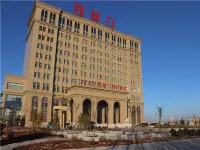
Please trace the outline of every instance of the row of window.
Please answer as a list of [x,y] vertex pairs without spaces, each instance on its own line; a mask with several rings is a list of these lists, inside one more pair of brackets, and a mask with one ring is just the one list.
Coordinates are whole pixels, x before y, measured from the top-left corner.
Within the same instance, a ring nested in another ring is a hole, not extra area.
[[[44,35],[40,35],[39,33],[38,38],[40,40],[45,40],[45,36]],[[49,37],[47,37],[47,42],[53,42],[53,38]]]
[[[48,107],[48,99],[45,97],[43,97],[42,100],[42,107],[41,108],[42,112],[41,113],[42,117],[42,121],[45,122],[47,121],[47,117]],[[33,96],[32,100],[31,111],[30,120],[33,121],[34,117],[35,116],[33,116],[35,112],[38,113],[38,97],[37,96]]]
[[[34,77],[37,78],[41,78],[41,73],[39,72],[34,72]],[[50,79],[50,74],[46,73],[44,73],[43,76],[44,79]]]
[[[126,48],[126,39],[121,37],[114,34],[112,34],[106,31],[102,31],[101,29],[96,29],[95,27],[91,27],[91,35],[90,35],[93,38],[97,38],[98,40],[102,40],[103,32],[104,32],[105,37],[105,41],[108,42],[109,42],[116,46],[120,46],[122,48]],[[81,24],[78,22],[73,22],[73,21],[69,19],[65,19],[62,15],[59,19],[59,24],[58,24],[60,28],[64,28],[69,31],[72,31],[72,24],[74,24],[74,29],[73,27],[75,33],[80,33],[80,28]],[[43,10],[42,9],[41,16],[41,21],[47,22],[48,12]],[[82,34],[86,36],[89,36],[88,34],[89,26],[87,24],[83,24],[83,32]],[[55,24],[55,21],[56,15],[52,13],[50,13],[49,22],[51,24]],[[137,49],[138,47],[138,43],[131,40],[130,43],[130,48],[133,48],[135,46]]]
[[[36,62],[35,63],[35,67],[38,68],[42,68],[42,63]],[[44,64],[44,69],[46,69],[50,70],[51,69],[51,65],[49,64]]]
[[[41,53],[36,53],[36,58],[43,58],[43,54]],[[45,60],[51,60],[51,55],[46,54],[45,56]]]
[[7,89],[16,90],[23,90],[24,86],[24,85],[16,83],[8,82],[7,85]]
[[[44,44],[37,43],[37,48],[40,48],[42,51],[44,48]],[[46,50],[48,51],[52,51],[53,47],[48,45],[46,45]]]

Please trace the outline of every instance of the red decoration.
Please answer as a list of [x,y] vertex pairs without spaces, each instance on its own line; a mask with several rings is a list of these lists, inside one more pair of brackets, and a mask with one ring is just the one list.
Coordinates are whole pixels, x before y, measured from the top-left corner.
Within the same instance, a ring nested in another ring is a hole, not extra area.
[[79,4],[74,4],[74,14],[78,15],[82,17],[84,17],[84,6],[83,6]]
[[111,23],[113,24],[109,27],[114,28],[114,19],[109,16],[106,18],[106,26],[109,26],[109,20],[113,21]]
[[123,90],[123,86],[120,86],[120,90]]
[[124,87],[125,92],[127,88],[128,87]]
[[100,20],[100,14],[99,13],[94,11],[93,9],[91,12],[91,20],[96,21],[94,22],[99,22]]
[[114,83],[113,85],[112,83],[112,89],[116,88],[115,87]]
[[99,84],[97,85],[101,87],[101,82],[96,83]]
[[103,87],[106,88],[106,83],[103,83]]

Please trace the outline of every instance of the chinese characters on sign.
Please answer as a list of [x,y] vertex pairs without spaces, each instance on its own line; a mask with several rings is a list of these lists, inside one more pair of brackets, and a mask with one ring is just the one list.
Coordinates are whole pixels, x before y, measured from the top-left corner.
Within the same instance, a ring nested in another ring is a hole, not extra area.
[[[79,4],[74,4],[74,14],[78,15],[82,17],[84,17],[84,6],[83,6]],[[91,12],[91,20],[96,22],[100,22],[100,14],[97,12],[93,10]],[[114,28],[114,19],[109,16],[106,18],[106,26],[113,28]],[[109,25],[109,21],[111,24],[112,25]]]
[[127,87],[125,86],[110,84],[108,84],[100,82],[96,82],[84,80],[80,80],[79,78],[79,85],[82,85],[87,86],[87,85],[95,87],[108,89],[113,90],[115,90],[127,92]]

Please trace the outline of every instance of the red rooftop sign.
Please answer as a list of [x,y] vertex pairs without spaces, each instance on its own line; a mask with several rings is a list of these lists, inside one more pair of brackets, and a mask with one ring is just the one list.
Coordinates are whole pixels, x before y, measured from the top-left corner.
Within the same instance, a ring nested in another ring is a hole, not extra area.
[[[74,14],[79,15],[79,16],[84,17],[84,6],[81,5],[76,3],[75,5],[74,3]],[[91,12],[91,20],[97,22],[101,21],[100,20],[100,14],[97,12],[93,10]],[[106,26],[113,28],[114,28],[114,19],[109,16],[106,18]],[[111,26],[110,24],[111,22]]]

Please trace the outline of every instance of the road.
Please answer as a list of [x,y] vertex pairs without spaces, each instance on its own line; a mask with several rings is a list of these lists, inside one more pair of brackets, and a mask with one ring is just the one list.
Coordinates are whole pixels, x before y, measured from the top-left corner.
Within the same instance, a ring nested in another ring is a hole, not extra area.
[[194,139],[180,140],[164,142],[156,142],[140,144],[124,145],[120,146],[108,147],[104,147],[81,149],[84,150],[124,150],[122,149],[127,150],[200,150],[200,138],[198,139]]

